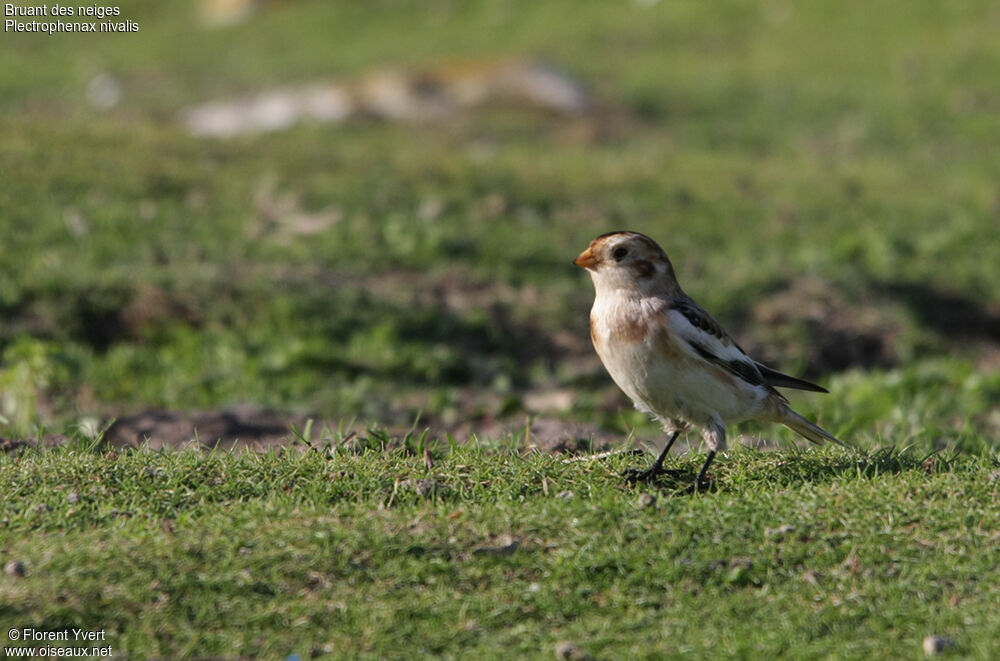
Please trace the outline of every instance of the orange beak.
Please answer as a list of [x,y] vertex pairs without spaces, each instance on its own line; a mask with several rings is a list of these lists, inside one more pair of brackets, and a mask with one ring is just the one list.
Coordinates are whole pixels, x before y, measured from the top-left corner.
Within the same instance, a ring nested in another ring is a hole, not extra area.
[[574,264],[583,268],[590,268],[598,263],[598,259],[591,250],[589,246],[574,260]]

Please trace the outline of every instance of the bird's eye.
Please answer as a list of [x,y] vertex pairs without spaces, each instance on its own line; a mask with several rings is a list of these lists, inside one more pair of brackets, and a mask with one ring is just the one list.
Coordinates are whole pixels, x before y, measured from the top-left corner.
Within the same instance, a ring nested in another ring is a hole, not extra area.
[[628,250],[623,247],[619,247],[613,251],[612,255],[615,260],[619,262],[628,254]]

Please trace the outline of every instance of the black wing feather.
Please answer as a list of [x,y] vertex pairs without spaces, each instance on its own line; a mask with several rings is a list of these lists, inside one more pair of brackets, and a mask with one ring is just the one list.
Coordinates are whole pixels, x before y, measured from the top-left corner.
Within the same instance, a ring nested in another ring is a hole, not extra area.
[[714,354],[706,347],[695,340],[684,338],[688,345],[692,347],[701,358],[730,372],[750,384],[769,388],[770,385],[756,367],[754,363],[738,360],[727,361]]
[[[780,372],[755,361],[727,361],[715,355],[705,346],[691,339],[685,338],[688,344],[704,359],[725,369],[751,384],[773,388],[780,387],[825,393],[830,392],[818,385]],[[706,311],[689,298],[680,298],[672,303],[670,307],[679,312],[695,327],[714,336],[724,343],[730,342],[745,355],[742,349],[722,328],[720,324]]]
[[732,341],[714,318],[706,311],[691,300],[687,298],[681,298],[671,303],[670,308],[678,311],[695,327],[710,334],[723,341]]
[[823,387],[805,380],[790,376],[768,367],[760,363],[755,363],[759,371],[768,384],[775,387],[782,387],[822,393],[828,393],[829,391]]

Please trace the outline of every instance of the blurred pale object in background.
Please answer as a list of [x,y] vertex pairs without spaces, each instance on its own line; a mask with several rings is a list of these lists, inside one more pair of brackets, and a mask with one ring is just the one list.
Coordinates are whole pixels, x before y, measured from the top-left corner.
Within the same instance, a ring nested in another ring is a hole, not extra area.
[[239,23],[250,17],[262,4],[259,0],[198,0],[197,11],[200,22],[207,27],[223,27]]
[[336,86],[323,84],[293,89],[274,89],[241,99],[206,103],[183,112],[183,122],[192,134],[200,136],[225,137],[285,129],[303,119],[331,122],[344,120],[354,112],[354,101],[345,90]]
[[362,116],[398,121],[421,122],[442,120],[472,109],[494,103],[505,103],[556,114],[580,115],[590,108],[589,96],[582,85],[568,75],[546,64],[521,61],[483,61],[441,65],[422,70],[390,69],[378,70],[356,81],[339,82],[331,81],[294,88],[274,88],[243,97],[205,103],[185,110],[181,118],[190,133],[197,136],[226,137],[285,129],[302,120],[336,122]]
[[121,83],[110,73],[105,72],[97,75],[89,81],[86,91],[86,97],[90,106],[98,110],[110,110],[119,104],[123,96],[123,89]]

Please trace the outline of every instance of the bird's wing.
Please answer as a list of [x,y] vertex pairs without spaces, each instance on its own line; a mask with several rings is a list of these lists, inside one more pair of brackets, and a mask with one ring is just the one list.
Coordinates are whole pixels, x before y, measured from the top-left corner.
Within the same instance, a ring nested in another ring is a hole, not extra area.
[[749,384],[773,390],[772,386],[762,373],[758,364],[754,362],[722,328],[712,316],[689,298],[684,297],[673,301],[668,307],[668,319],[671,327],[681,341],[681,345],[699,358],[723,368]]
[[825,393],[830,392],[819,385],[783,373],[752,360],[724,330],[718,322],[706,311],[689,298],[681,298],[670,304],[669,311],[673,327],[680,338],[700,358],[717,365],[738,376],[748,383],[772,389],[780,387]]

